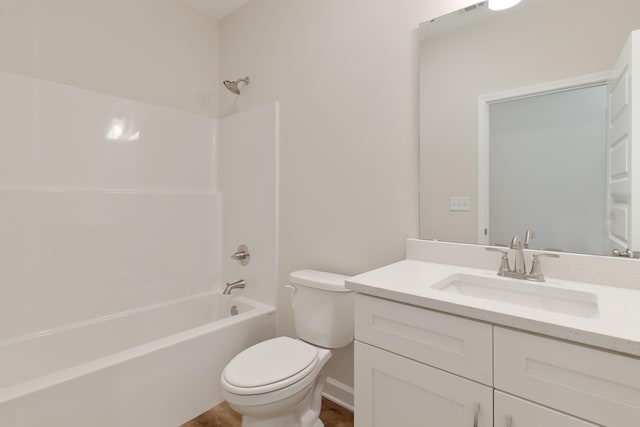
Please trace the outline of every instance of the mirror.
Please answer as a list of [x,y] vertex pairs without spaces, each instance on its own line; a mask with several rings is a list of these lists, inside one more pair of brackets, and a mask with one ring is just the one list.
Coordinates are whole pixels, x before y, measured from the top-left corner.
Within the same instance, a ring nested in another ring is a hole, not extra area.
[[[558,194],[560,186],[551,188],[547,185],[536,192],[543,197],[537,204],[547,208],[514,229],[492,233],[488,231],[489,239],[483,239],[484,229],[479,223],[491,224],[491,213],[484,223],[486,194],[479,200],[479,182],[490,181],[485,171],[479,170],[479,160],[489,156],[488,149],[478,149],[478,134],[483,134],[481,116],[480,99],[492,99],[498,94],[516,93],[539,87],[551,87],[563,82],[581,82],[580,87],[598,86],[604,84],[631,32],[640,27],[640,3],[636,0],[617,0],[613,2],[598,0],[523,0],[517,7],[501,12],[491,12],[481,3],[422,24],[420,42],[420,238],[465,243],[509,244],[502,236],[518,234],[522,238],[527,228],[533,228],[537,238],[532,241],[531,247],[604,255],[608,252],[597,245],[580,247],[561,240],[553,241],[546,238],[559,235],[558,231],[583,223],[583,231],[591,227],[583,216],[558,215],[553,204],[574,196],[578,186],[565,188],[570,194]],[[535,178],[523,168],[513,167],[516,175],[511,178],[512,190],[522,195],[534,188]],[[524,165],[545,169],[544,156],[535,157],[522,153],[517,161]],[[575,163],[575,154],[560,160],[571,168]],[[523,204],[515,198],[502,203],[507,206]],[[554,225],[548,229],[534,227],[533,223]],[[508,211],[500,210],[501,215],[522,216]],[[606,163],[606,144],[603,140],[602,152]],[[506,223],[498,220],[491,228]]]

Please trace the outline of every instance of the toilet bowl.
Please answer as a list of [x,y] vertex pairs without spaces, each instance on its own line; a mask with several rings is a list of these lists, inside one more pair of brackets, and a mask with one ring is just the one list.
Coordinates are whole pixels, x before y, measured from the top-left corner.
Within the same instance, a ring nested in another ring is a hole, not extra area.
[[332,349],[347,346],[353,339],[353,293],[344,287],[345,276],[311,270],[302,270],[290,274],[291,301],[298,338],[280,337],[259,343],[239,353],[226,366],[221,377],[224,398],[232,408],[242,414],[242,427],[323,427],[319,417],[324,385],[326,381],[325,366],[333,353]]

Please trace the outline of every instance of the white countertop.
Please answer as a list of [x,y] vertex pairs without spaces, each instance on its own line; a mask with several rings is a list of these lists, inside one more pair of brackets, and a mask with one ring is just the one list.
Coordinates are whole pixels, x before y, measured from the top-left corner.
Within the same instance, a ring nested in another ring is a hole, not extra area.
[[640,357],[640,290],[552,279],[540,285],[596,294],[598,299],[598,312],[589,316],[572,315],[442,291],[430,287],[454,274],[464,274],[496,278],[496,272],[475,268],[413,260],[405,260],[349,278],[346,282],[348,288],[361,293],[496,324],[606,349]]

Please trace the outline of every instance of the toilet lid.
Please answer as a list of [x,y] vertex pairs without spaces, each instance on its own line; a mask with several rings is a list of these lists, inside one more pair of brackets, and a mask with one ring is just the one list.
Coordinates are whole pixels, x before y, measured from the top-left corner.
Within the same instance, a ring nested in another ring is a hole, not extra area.
[[301,341],[287,337],[278,337],[257,344],[244,350],[233,358],[225,368],[222,377],[233,388],[232,392],[239,394],[250,394],[263,393],[279,389],[299,381],[310,373],[318,362],[318,349],[311,345]]

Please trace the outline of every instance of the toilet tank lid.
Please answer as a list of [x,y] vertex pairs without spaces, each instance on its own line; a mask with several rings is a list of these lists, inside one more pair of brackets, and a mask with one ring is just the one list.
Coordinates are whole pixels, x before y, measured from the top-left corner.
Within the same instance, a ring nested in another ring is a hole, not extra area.
[[349,276],[339,274],[307,269],[291,272],[289,278],[291,283],[301,285],[333,292],[351,292],[351,290],[346,288],[344,282]]

